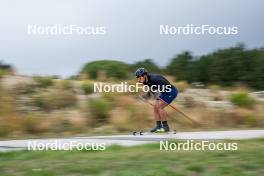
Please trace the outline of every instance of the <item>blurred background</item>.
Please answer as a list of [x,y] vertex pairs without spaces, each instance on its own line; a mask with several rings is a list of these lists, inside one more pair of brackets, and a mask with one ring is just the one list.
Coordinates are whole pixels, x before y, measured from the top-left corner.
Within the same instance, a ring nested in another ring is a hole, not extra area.
[[[193,125],[170,108],[166,109],[173,128],[184,131],[201,130],[264,128],[263,114],[264,108],[264,65],[262,9],[264,2],[256,0],[239,2],[235,0],[231,1],[212,2],[208,0],[197,1],[148,1],[87,1],[37,1],[29,0],[21,1],[13,0],[9,1],[1,1],[0,10],[1,25],[0,32],[0,80],[0,138],[15,138],[39,136],[65,136],[95,134],[107,134],[128,133],[135,130],[148,130],[154,125],[153,108],[138,99],[136,94],[128,93],[93,93],[93,86],[94,82],[113,83],[127,82],[132,85],[136,83],[133,73],[139,67],[144,67],[152,73],[159,73],[165,76],[181,91],[173,104],[203,125],[198,127]],[[106,26],[106,35],[30,35],[27,30],[29,25],[35,24],[42,26],[55,24],[68,25],[74,24],[80,26]],[[185,26],[186,24],[234,27],[238,27],[238,35],[189,35],[167,36],[160,35],[159,29],[160,25]]]
[[188,51],[183,52],[170,59],[169,64],[164,67],[160,67],[150,59],[147,59],[130,64],[121,61],[111,60],[101,60],[85,63],[78,74],[63,79],[57,76],[35,76],[18,74],[12,65],[1,62],[0,67],[1,72],[0,111],[1,128],[0,133],[1,137],[46,136],[65,136],[95,134],[108,134],[127,133],[137,130],[149,130],[154,124],[153,107],[137,98],[140,93],[94,93],[94,83],[117,84],[122,81],[131,84],[135,84],[136,80],[133,74],[137,67],[145,67],[152,73],[159,73],[166,76],[179,90],[179,95],[173,103],[178,108],[203,125],[195,126],[171,108],[166,108],[172,127],[182,131],[214,130],[233,129],[263,128],[264,124],[263,114],[264,102],[264,53],[262,48],[248,49],[241,43],[233,47],[217,50],[199,57],[195,57]]
[[[236,151],[160,151],[158,143],[129,147],[109,146],[106,151],[3,151],[16,149],[9,146],[2,146],[7,143],[19,145],[21,141],[12,139],[52,138],[75,139],[69,137],[86,136],[121,134],[130,134],[134,131],[151,129],[155,124],[152,106],[138,98],[139,93],[94,93],[94,83],[117,84],[124,82],[135,84],[137,80],[133,74],[138,67],[144,67],[151,73],[160,73],[179,89],[179,94],[172,104],[202,125],[196,126],[171,108],[166,108],[171,129],[181,131],[206,131],[252,129],[264,129],[264,47],[263,34],[264,28],[263,17],[264,0],[223,0],[219,1],[197,0],[86,0],[0,0],[0,7],[0,152],[0,175],[22,175],[98,175],[133,176],[140,175],[157,176],[242,175],[264,175],[264,164],[263,139],[254,139],[219,142],[237,142],[240,148]],[[229,35],[212,34],[196,35],[160,35],[160,25],[182,27],[189,25],[198,26],[207,25],[215,27],[237,27],[239,34]],[[81,27],[91,26],[95,30],[98,26],[105,28],[105,33],[101,35],[58,34],[52,35],[29,34],[28,25],[47,26],[60,25],[64,26],[75,25]],[[135,143],[137,139],[131,135]]]

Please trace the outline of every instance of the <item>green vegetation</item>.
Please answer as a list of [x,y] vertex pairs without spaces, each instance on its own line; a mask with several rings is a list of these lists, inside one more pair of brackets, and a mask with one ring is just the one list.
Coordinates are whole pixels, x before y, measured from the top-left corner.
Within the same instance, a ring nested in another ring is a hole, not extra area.
[[4,71],[2,70],[0,70],[0,78],[2,78],[4,74]]
[[[87,134],[98,133],[98,129],[108,133],[116,133],[132,131],[136,128],[145,129],[150,129],[153,124],[153,109],[152,107],[136,98],[136,93],[105,93],[88,96],[85,96],[93,93],[93,81],[99,81],[105,83],[113,83],[125,81],[129,84],[135,84],[135,78],[131,76],[138,67],[145,67],[152,73],[167,73],[166,77],[177,87],[180,93],[190,88],[191,84],[196,87],[209,87],[210,91],[204,90],[192,90],[195,92],[188,92],[172,103],[181,110],[192,117],[193,117],[202,124],[206,124],[200,129],[254,128],[263,127],[264,123],[263,115],[264,111],[264,104],[260,102],[257,103],[245,92],[233,94],[229,99],[228,95],[235,89],[226,87],[226,86],[239,85],[239,90],[246,90],[240,87],[250,88],[263,89],[264,82],[263,53],[263,49],[245,49],[243,45],[239,45],[234,47],[220,50],[199,57],[195,57],[189,52],[184,52],[174,57],[165,69],[160,68],[149,58],[133,64],[128,64],[119,61],[105,60],[91,62],[86,64],[78,77],[74,80],[65,80],[52,77],[21,77],[17,75],[8,74],[7,70],[13,70],[11,66],[0,63],[0,73],[6,74],[2,87],[0,84],[0,136],[7,138],[12,137],[25,137],[25,135],[44,135],[48,133],[55,135],[59,132],[67,134],[71,134],[76,129],[82,129],[82,132]],[[176,116],[175,124],[177,129],[189,130],[193,130],[191,123],[181,118],[181,115],[170,108],[165,108],[171,120]],[[210,107],[204,98],[209,100],[217,101]],[[219,102],[230,100],[235,106],[229,106],[229,103]],[[58,130],[53,130],[55,125]]]
[[206,84],[217,84],[225,86],[230,86],[236,83],[241,83],[247,85],[256,89],[264,89],[264,53],[263,49],[255,49],[249,50],[245,49],[244,45],[240,44],[230,48],[218,50],[212,53],[207,54],[200,57],[193,57],[189,52],[185,52],[176,56],[177,57],[173,58],[167,67],[167,72],[175,76],[179,80],[186,80],[189,82],[202,82]]
[[25,117],[24,116],[23,126],[28,133],[37,133],[41,132],[41,128],[39,128],[42,120],[44,119],[42,118],[41,118],[39,114],[33,114],[33,113],[29,115]]
[[103,98],[99,99],[93,99],[88,101],[88,107],[90,111],[92,119],[91,119],[93,124],[98,124],[105,122],[109,119],[110,115],[110,111],[112,108],[112,107],[111,103],[107,100]]
[[35,81],[37,86],[41,88],[46,88],[53,85],[54,82],[52,77],[48,77],[36,76],[35,78],[34,76],[34,81]]
[[177,79],[178,80],[188,80],[188,72],[190,71],[188,67],[189,67],[189,63],[192,59],[191,53],[189,52],[185,52],[183,53],[178,55],[174,58],[171,61],[167,67],[167,70],[169,74],[174,75]]
[[0,59],[0,77],[1,79],[3,75],[4,76],[6,73],[11,72],[12,72],[13,68],[11,65],[7,64],[6,64],[2,61]]
[[[175,56],[166,67],[165,72],[175,77],[177,81],[182,80],[190,83],[199,82],[206,84],[212,84],[224,86],[231,86],[239,83],[248,86],[252,88],[261,90],[264,89],[264,53],[263,49],[246,49],[243,44],[238,44],[237,46],[224,49],[220,49],[214,52],[197,57],[193,56],[188,50]],[[80,73],[84,73],[91,79],[100,79],[100,77],[106,78],[124,79],[128,78],[138,67],[144,67],[152,73],[163,73],[164,69],[159,68],[151,59],[146,59],[130,65],[119,61],[105,60],[91,62],[86,64]]]
[[141,67],[146,68],[147,68],[148,71],[152,73],[159,73],[161,71],[159,67],[150,59],[146,59],[142,61],[140,61],[135,63],[130,66],[133,73],[136,69],[137,69]]
[[255,100],[251,97],[250,96],[247,92],[238,92],[240,93],[236,93],[232,95],[231,95],[230,99],[232,103],[238,106],[249,108],[252,108],[254,106],[255,102]]
[[86,95],[89,94],[94,93],[94,87],[93,83],[89,81],[84,81],[86,82],[82,83],[82,89]]
[[76,105],[77,101],[77,97],[75,93],[70,91],[62,90],[51,89],[42,92],[38,92],[33,95],[33,105],[43,110],[47,111],[59,109],[63,108],[72,107]]
[[123,147],[117,146],[107,147],[106,151],[21,151],[0,153],[0,164],[1,176],[18,175],[26,175],[37,176],[48,175],[52,176],[61,175],[78,175],[119,176],[148,176],[152,175],[165,176],[171,176],[212,175],[245,176],[247,175],[262,176],[264,172],[264,152],[262,152],[264,143],[264,139],[254,139],[256,140],[234,141],[227,142],[238,142],[238,151],[159,151],[159,144],[149,144],[141,146],[129,147]]
[[74,86],[73,81],[69,80],[58,80],[56,85],[58,89],[66,90],[69,91],[73,91],[74,90]]
[[101,61],[96,61],[87,63],[84,67],[81,72],[82,73],[86,74],[88,78],[93,79],[99,79],[100,77],[100,75],[104,77],[105,76],[108,78],[124,79],[128,78],[129,74],[129,67],[127,64],[120,61],[108,60],[99,60]]

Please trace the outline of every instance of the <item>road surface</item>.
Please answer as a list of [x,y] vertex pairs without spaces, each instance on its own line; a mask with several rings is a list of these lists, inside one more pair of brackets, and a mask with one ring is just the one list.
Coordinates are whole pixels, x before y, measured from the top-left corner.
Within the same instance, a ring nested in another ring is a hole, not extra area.
[[50,144],[55,144],[60,147],[66,144],[70,144],[72,142],[83,144],[96,144],[103,143],[107,146],[114,145],[128,146],[139,145],[153,142],[157,142],[163,140],[192,140],[190,139],[197,140],[210,140],[233,139],[243,139],[260,138],[264,138],[264,130],[237,130],[233,131],[215,131],[193,132],[180,132],[176,134],[152,134],[140,136],[126,135],[101,136],[76,137],[66,138],[60,138],[38,139],[12,140],[0,141],[0,151],[19,150],[24,149],[28,150],[28,146],[38,145],[39,144],[43,145]]

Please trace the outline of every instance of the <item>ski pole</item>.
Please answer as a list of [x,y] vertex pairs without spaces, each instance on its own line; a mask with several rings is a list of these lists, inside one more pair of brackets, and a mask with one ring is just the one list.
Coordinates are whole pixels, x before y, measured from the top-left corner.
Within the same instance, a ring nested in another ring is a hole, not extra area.
[[[181,114],[192,122],[200,125],[201,124],[191,118],[181,111],[174,106],[170,104],[168,104],[168,105],[176,111]],[[146,102],[151,105],[154,106],[153,104],[141,96],[139,94],[139,98],[145,102]],[[159,100],[160,100],[166,103],[167,104],[164,100],[163,100],[159,98]]]
[[155,106],[153,104],[146,99],[139,95],[138,97],[144,102],[146,102],[152,106]]
[[[170,104],[167,104],[176,111],[181,114],[188,119],[194,123],[201,125],[200,124],[199,122],[198,124],[198,122],[194,120],[183,112],[178,109],[174,106]],[[164,101],[162,102],[167,103],[165,101],[159,98],[159,100]]]

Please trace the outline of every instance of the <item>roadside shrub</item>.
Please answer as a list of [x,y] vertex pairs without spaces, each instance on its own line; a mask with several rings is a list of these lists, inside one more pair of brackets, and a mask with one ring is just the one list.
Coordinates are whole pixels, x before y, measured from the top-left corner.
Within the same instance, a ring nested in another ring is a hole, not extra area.
[[17,113],[13,112],[9,112],[9,113],[1,115],[0,116],[0,136],[8,136],[9,134],[13,134],[17,132],[20,132],[23,128],[23,116]]
[[34,95],[33,98],[33,104],[43,110],[49,111],[52,110],[64,108],[75,106],[77,103],[77,97],[75,93],[69,91],[61,90],[49,90],[46,92],[39,92],[39,93]]
[[85,81],[82,85],[82,89],[86,95],[88,94],[92,94],[94,92],[94,88],[93,83],[89,81]]
[[1,124],[0,127],[0,137],[3,137],[8,136],[9,132],[10,134],[10,129],[8,128],[9,127],[3,124]]
[[258,120],[255,115],[251,114],[252,115],[247,116],[245,120],[245,124],[251,127],[259,126],[258,125]]
[[45,77],[37,76],[35,77],[34,78],[35,83],[36,81],[37,86],[42,88],[46,88],[53,85],[54,82],[52,77]]
[[87,123],[86,122],[86,118],[82,116],[82,112],[81,114],[78,110],[64,110],[60,111],[54,111],[50,113],[49,114],[49,121],[51,125],[50,125],[52,128],[52,132],[59,133],[68,133],[66,134],[82,132],[85,128]]
[[235,108],[237,109],[233,109],[230,113],[229,111],[229,115],[228,117],[229,121],[234,123],[234,125],[238,125],[245,124],[245,122],[248,117],[252,116],[252,111],[248,109],[244,108]]
[[113,109],[110,114],[111,114],[110,123],[116,130],[122,132],[132,130],[135,128],[135,125],[132,120],[130,116],[130,111],[124,108],[116,107],[118,108]]
[[35,92],[36,86],[35,84],[31,83],[18,83],[18,85],[17,83],[13,89],[12,89],[15,94],[31,94]]
[[134,128],[136,127],[138,129],[145,130],[149,127],[152,126],[153,118],[153,108],[149,105],[143,102],[139,103],[134,104],[128,108],[128,109],[130,116],[131,123],[133,124]]
[[254,127],[258,126],[259,122],[258,118],[255,115],[254,111],[244,108],[238,108],[234,109],[229,115],[229,117],[228,119],[233,121],[235,125],[246,125],[250,127]]
[[221,88],[221,86],[214,84],[210,85],[208,87],[211,93],[211,97],[213,101],[220,101],[224,100],[223,95],[222,97],[220,93],[219,92],[219,91]]
[[175,85],[180,92],[182,92],[186,90],[186,89],[190,87],[188,83],[184,81],[178,81],[180,82],[176,82]]
[[196,103],[193,97],[189,96],[185,96],[184,98],[183,96],[183,102],[182,102],[184,106],[184,107],[189,108],[194,108],[196,105]]
[[72,126],[69,120],[67,119],[59,119],[59,123],[57,123],[53,130],[55,131],[53,132],[59,133],[68,131],[72,131]]
[[0,69],[0,80],[4,75],[4,71]]
[[211,86],[210,84],[208,88],[212,91],[218,91],[222,88],[221,87],[220,85],[212,84]]
[[126,108],[133,105],[135,103],[135,99],[131,96],[127,95],[120,95],[122,96],[117,96],[115,100],[114,101],[115,106],[117,107],[121,107]]
[[116,102],[116,101],[121,94],[122,94],[124,93],[112,92],[104,92],[101,94],[104,99],[109,101],[110,102]]
[[60,89],[66,90],[70,91],[68,90],[73,90],[74,86],[71,80],[59,80],[56,85],[56,87]]
[[41,125],[42,120],[40,116],[35,114],[31,114],[27,116],[26,116],[24,120],[23,125],[25,129],[26,132],[31,133],[38,133],[43,132],[43,128],[42,130],[40,123]]
[[112,107],[111,103],[107,100],[103,98],[99,98],[101,99],[92,99],[88,101],[88,107],[91,114],[92,119],[91,120],[92,122],[90,123],[95,124],[102,123],[107,122],[110,116],[110,111],[112,108]]
[[232,103],[236,105],[241,107],[252,108],[255,104],[255,100],[251,97],[250,96],[247,92],[238,92],[240,93],[236,93],[232,95],[231,94],[230,100]]

